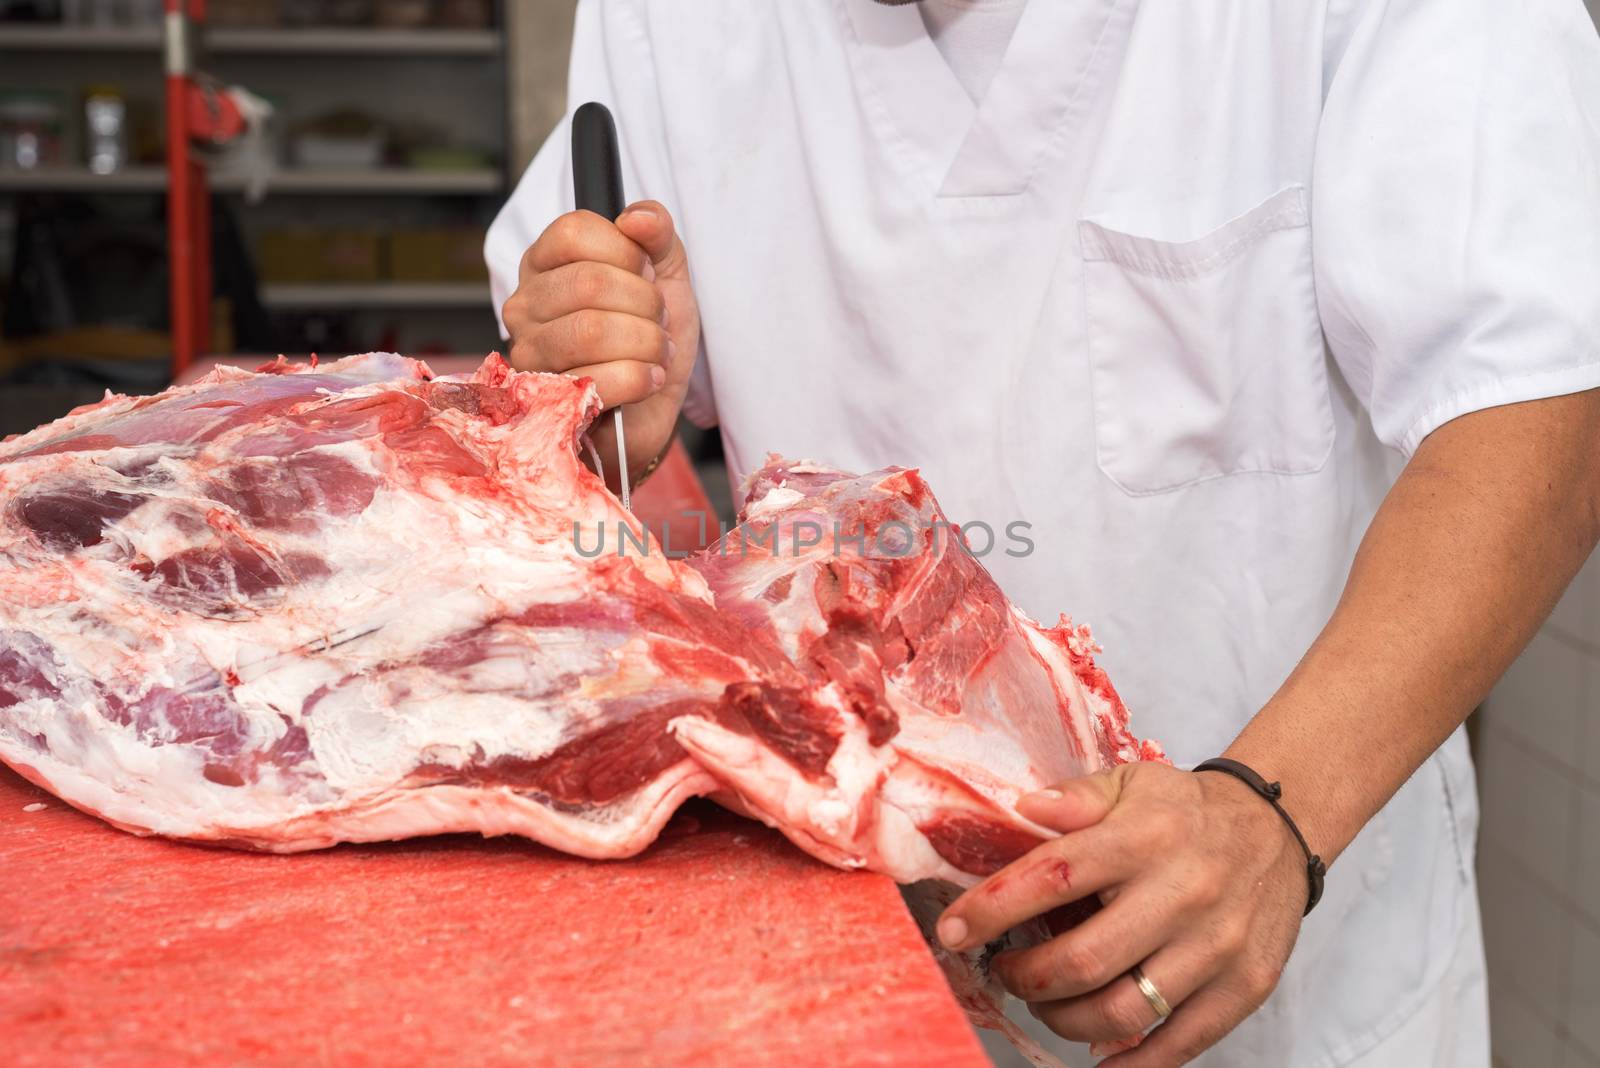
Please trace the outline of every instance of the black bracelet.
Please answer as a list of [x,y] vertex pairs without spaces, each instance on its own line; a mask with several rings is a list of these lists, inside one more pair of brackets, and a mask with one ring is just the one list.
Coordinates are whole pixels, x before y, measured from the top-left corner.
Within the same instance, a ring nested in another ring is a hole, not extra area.
[[1307,875],[1309,890],[1308,902],[1303,915],[1307,915],[1318,903],[1323,895],[1326,866],[1320,857],[1313,854],[1306,840],[1293,820],[1281,806],[1282,787],[1278,782],[1269,782],[1245,764],[1226,758],[1215,758],[1201,763],[1194,768],[1193,772],[1210,771],[1221,772],[1240,780],[1270,804],[1289,829],[1307,857]]

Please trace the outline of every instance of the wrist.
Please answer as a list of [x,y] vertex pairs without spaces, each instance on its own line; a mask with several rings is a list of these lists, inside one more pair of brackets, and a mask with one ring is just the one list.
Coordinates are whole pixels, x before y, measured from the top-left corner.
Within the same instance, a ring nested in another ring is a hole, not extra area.
[[676,440],[676,433],[667,435],[666,442],[641,464],[635,468],[630,469],[630,475],[633,489],[637,489],[647,481],[656,471],[667,456]]
[[1359,779],[1359,774],[1340,774],[1335,761],[1325,753],[1308,759],[1299,738],[1281,742],[1267,722],[1279,723],[1289,714],[1285,708],[1269,706],[1276,714],[1269,719],[1266,709],[1220,756],[1240,762],[1270,782],[1281,783],[1282,793],[1278,804],[1293,821],[1312,852],[1331,865],[1366,822],[1352,807],[1359,804],[1359,794],[1354,788]]
[[1195,767],[1194,772],[1204,780],[1220,780],[1235,784],[1235,796],[1242,792],[1249,796],[1241,799],[1249,806],[1252,802],[1258,828],[1262,820],[1275,825],[1278,833],[1275,837],[1265,832],[1256,837],[1256,841],[1277,841],[1273,867],[1282,871],[1285,867],[1300,872],[1305,892],[1303,914],[1308,914],[1322,898],[1326,864],[1313,850],[1293,818],[1282,805],[1283,790],[1279,782],[1266,779],[1252,767],[1236,758],[1223,757],[1204,761]]
[[678,416],[682,399],[659,396],[646,403],[650,408],[643,406],[627,424],[631,484],[637,489],[663,462],[677,439]]

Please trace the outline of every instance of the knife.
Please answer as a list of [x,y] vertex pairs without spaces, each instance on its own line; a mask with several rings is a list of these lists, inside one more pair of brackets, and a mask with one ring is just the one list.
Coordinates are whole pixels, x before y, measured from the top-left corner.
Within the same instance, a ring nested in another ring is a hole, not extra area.
[[[621,215],[625,205],[617,132],[611,111],[599,102],[588,102],[577,108],[572,121],[571,155],[576,209],[592,211],[613,222]],[[630,490],[622,405],[614,408],[614,416],[619,472],[620,500],[625,510],[631,511]]]

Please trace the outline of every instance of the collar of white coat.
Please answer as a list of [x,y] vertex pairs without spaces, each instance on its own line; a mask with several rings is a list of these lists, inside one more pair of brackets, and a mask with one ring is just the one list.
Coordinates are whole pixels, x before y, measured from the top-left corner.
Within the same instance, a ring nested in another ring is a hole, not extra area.
[[835,0],[861,91],[863,112],[917,190],[945,198],[1008,196],[1024,193],[1082,116],[1078,103],[1114,49],[1105,47],[1129,26],[1137,0],[1030,0],[998,70],[981,103],[974,104],[940,54],[914,5],[889,6],[873,0]]

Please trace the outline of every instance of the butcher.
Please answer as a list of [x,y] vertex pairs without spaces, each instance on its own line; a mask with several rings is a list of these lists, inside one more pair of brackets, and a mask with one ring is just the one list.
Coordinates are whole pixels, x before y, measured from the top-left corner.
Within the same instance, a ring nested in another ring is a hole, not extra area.
[[[615,220],[573,211],[567,126],[556,129],[490,231],[485,254],[516,367],[592,376],[607,406],[623,406],[628,467],[641,478],[668,448],[679,416],[719,430],[734,485],[775,451],[857,470],[918,465],[956,521],[1027,530],[1028,551],[990,552],[983,561],[1019,606],[1049,620],[1065,609],[1091,622],[1141,732],[1165,742],[1176,766],[1137,763],[1028,797],[1023,814],[1062,833],[953,903],[938,930],[950,946],[969,947],[1064,903],[1097,894],[1107,906],[1051,941],[997,958],[997,972],[1068,1061],[1148,1035],[1106,1063],[1125,1068],[1186,1064],[1310,1068],[1475,1068],[1488,1065],[1484,958],[1474,877],[1476,790],[1462,723],[1533,634],[1600,537],[1600,43],[1580,0],[807,0],[580,0],[568,100],[605,102],[619,120],[626,189],[644,198]],[[616,459],[609,418],[597,424],[603,461]]]

